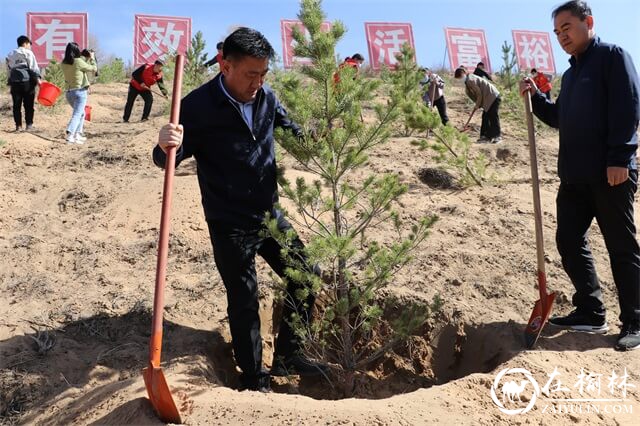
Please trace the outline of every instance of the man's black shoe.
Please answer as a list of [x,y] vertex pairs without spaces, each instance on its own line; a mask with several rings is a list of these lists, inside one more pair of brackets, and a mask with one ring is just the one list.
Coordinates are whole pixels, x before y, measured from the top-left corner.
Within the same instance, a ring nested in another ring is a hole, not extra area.
[[308,376],[316,376],[328,374],[328,367],[325,365],[299,355],[294,355],[285,359],[276,356],[271,371],[271,376],[287,376],[291,375]]
[[629,323],[623,324],[621,331],[616,344],[614,348],[619,351],[627,351],[636,349],[640,349],[640,322],[633,322]]
[[249,390],[252,391],[258,391],[263,393],[267,393],[271,392],[270,382],[270,378],[269,374],[265,370],[256,376],[254,375],[249,376],[242,374],[240,377],[240,386],[239,391]]
[[575,331],[586,332],[590,333],[603,334],[607,332],[609,328],[605,319],[604,314],[587,313],[581,312],[577,309],[565,316],[555,316],[549,319],[549,323],[560,327],[568,328]]

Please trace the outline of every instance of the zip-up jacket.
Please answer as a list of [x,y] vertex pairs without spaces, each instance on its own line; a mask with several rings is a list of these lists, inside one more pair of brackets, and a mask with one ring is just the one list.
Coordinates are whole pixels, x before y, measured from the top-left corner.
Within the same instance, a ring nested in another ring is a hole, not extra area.
[[[287,113],[269,86],[265,84],[258,92],[253,103],[252,128],[247,124],[238,106],[222,91],[220,73],[214,79],[194,90],[183,99],[181,105],[180,123],[184,127],[183,142],[176,153],[176,166],[185,159],[194,156],[197,163],[197,173],[206,220],[251,227],[260,225],[267,211],[276,214],[274,205],[278,200],[276,176],[276,162],[273,130],[277,127],[289,129],[301,138],[301,129],[287,117]],[[162,168],[165,164],[166,155],[157,145],[153,152],[154,163]]]
[[482,108],[485,112],[489,110],[495,101],[500,95],[499,91],[497,89],[490,81],[472,74],[468,74],[465,79],[465,91],[467,95],[475,104],[475,108]]
[[555,103],[549,101],[539,92],[532,97],[533,110],[536,116],[550,126],[559,129],[558,173],[563,183],[584,183],[607,182],[606,171],[608,166],[625,167],[632,170],[636,169],[636,153],[638,144],[637,131],[640,118],[640,87],[637,74],[630,56],[620,47],[600,41],[599,37],[594,37],[586,51],[577,58],[573,57],[569,60],[571,67],[563,74],[560,93]]
[[149,88],[153,85],[157,83],[159,88],[163,94],[163,95],[167,96],[167,91],[163,83],[163,76],[162,72],[155,73],[153,69],[155,64],[147,64],[141,66],[132,73],[132,77],[130,84],[137,90],[141,92],[149,89],[144,89],[141,85],[143,82]]

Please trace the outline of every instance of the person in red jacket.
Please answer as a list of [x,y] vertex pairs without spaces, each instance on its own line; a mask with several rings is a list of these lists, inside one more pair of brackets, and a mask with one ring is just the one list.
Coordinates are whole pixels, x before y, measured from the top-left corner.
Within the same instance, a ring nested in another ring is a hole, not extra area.
[[531,68],[531,76],[537,87],[547,98],[547,99],[551,100],[551,92],[552,86],[550,82],[546,76],[542,73],[537,72],[536,68]]
[[[357,53],[352,56],[346,58],[342,64],[340,64],[339,69],[340,70],[348,66],[354,68],[356,71],[356,76],[360,67],[364,62],[364,58],[361,54]],[[340,80],[339,71],[334,74],[334,82],[337,84]]]
[[123,119],[124,123],[128,122],[132,111],[133,105],[138,95],[142,96],[144,103],[143,113],[141,121],[147,121],[150,113],[153,102],[153,97],[150,87],[157,84],[164,97],[168,98],[168,93],[163,83],[163,78],[162,71],[164,64],[161,60],[156,60],[154,64],[146,64],[141,66],[133,72],[129,87],[127,100],[124,111]]

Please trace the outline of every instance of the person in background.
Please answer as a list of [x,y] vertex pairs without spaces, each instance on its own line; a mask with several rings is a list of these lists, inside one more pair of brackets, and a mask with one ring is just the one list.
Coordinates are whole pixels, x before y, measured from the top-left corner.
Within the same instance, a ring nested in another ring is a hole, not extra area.
[[218,42],[216,46],[217,52],[217,54],[210,60],[205,63],[204,66],[207,67],[213,66],[215,64],[221,64],[223,55],[223,48],[224,42]]
[[[356,53],[350,57],[345,58],[342,64],[340,64],[339,69],[340,70],[346,67],[350,67],[356,70],[354,80],[358,74],[360,68],[364,62],[364,58],[360,53]],[[334,83],[338,83],[340,80],[339,71],[334,74]]]
[[531,78],[525,78],[520,84],[521,93],[531,92],[533,111],[538,118],[550,126],[559,129],[558,171],[560,182],[556,199],[557,211],[556,242],[563,266],[575,289],[572,300],[575,309],[568,314],[552,317],[548,323],[561,327],[589,333],[606,333],[608,329],[604,300],[588,238],[588,231],[595,217],[601,232],[608,252],[619,301],[621,329],[614,348],[620,351],[640,349],[640,248],[637,241],[634,217],[634,201],[638,179],[637,161],[638,137],[637,131],[640,118],[640,82],[631,56],[619,46],[603,42],[595,33],[591,8],[582,0],[573,0],[559,6],[553,11],[554,31],[563,50],[570,55],[570,68],[563,74],[560,91],[555,102],[551,102],[540,92]]
[[552,86],[548,78],[543,73],[539,72],[534,68],[531,68],[531,74],[532,78],[537,87],[547,98],[547,99],[551,100],[551,92]]
[[446,101],[444,95],[445,82],[441,77],[434,73],[428,68],[424,68],[425,78],[419,82],[423,86],[427,85],[427,88],[423,96],[423,100],[430,109],[434,105],[437,109],[443,125],[446,125],[449,121],[446,110]]
[[13,106],[13,115],[16,132],[22,131],[22,108],[24,107],[25,115],[26,131],[33,130],[35,89],[40,83],[40,71],[35,56],[31,50],[31,40],[26,36],[22,35],[17,38],[17,48],[10,52],[6,58],[6,63],[8,70],[8,80]]
[[464,67],[460,67],[455,70],[454,77],[459,80],[464,79],[465,89],[467,95],[471,100],[475,102],[474,111],[480,108],[483,110],[482,117],[482,122],[480,132],[480,137],[476,143],[499,143],[502,141],[499,115],[499,109],[501,102],[500,93],[496,87],[486,79],[477,76],[473,74],[469,74]]
[[88,89],[90,85],[88,74],[97,72],[97,67],[93,53],[87,61],[82,57],[80,48],[77,43],[73,42],[67,44],[64,57],[61,66],[64,75],[66,86],[66,99],[73,111],[66,130],[66,142],[69,144],[83,144],[87,139],[82,135],[83,131],[85,112],[85,108],[88,98]]
[[151,91],[151,87],[156,84],[165,98],[168,98],[168,93],[164,85],[162,72],[164,65],[163,61],[157,60],[152,64],[145,64],[136,69],[132,74],[132,78],[129,85],[127,100],[125,105],[123,117],[123,122],[128,123],[134,103],[138,95],[142,97],[144,101],[143,113],[141,118],[141,122],[147,121],[149,117],[153,103],[153,95]]
[[476,67],[473,73],[475,75],[486,79],[492,82],[493,82],[492,78],[491,78],[490,74],[485,71],[485,64],[482,62],[478,62]]

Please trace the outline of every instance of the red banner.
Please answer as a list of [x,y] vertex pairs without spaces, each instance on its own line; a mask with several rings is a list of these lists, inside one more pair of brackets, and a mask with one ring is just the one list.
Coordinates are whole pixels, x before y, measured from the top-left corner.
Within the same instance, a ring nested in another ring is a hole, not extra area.
[[379,23],[365,22],[365,30],[368,48],[370,64],[374,70],[378,70],[384,64],[389,67],[394,67],[397,61],[395,56],[400,53],[400,48],[407,42],[415,53],[415,47],[411,23]]
[[191,37],[191,18],[167,16],[135,15],[134,34],[134,62],[135,66],[147,63],[152,63],[156,60],[164,60],[167,55],[175,53],[185,54],[190,45]]
[[541,32],[521,30],[512,30],[514,46],[517,56],[518,64],[520,71],[527,72],[532,68],[536,68],[537,71],[549,74],[556,74],[555,65],[549,32]]
[[[311,59],[295,56],[294,55],[294,49],[297,43],[292,36],[293,28],[296,27],[305,34],[308,39],[309,33],[300,20],[281,20],[281,31],[283,50],[283,63],[285,69],[289,69],[296,65],[311,64]],[[321,25],[321,31],[325,32],[330,30],[331,26],[331,22],[323,22]]]
[[451,69],[455,69],[462,65],[473,70],[479,61],[485,63],[485,71],[491,74],[491,67],[484,30],[478,29],[471,29],[449,28],[444,27],[445,35],[450,62]]
[[51,13],[29,12],[26,14],[27,24],[27,35],[32,42],[32,50],[35,56],[39,66],[46,66],[50,59],[55,59],[59,62],[63,59],[66,46],[69,42],[76,42],[82,49],[87,47],[88,33],[88,17],[87,13]]

